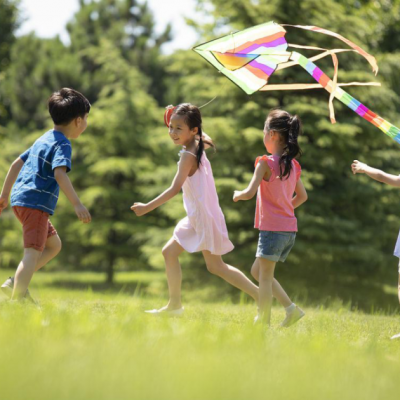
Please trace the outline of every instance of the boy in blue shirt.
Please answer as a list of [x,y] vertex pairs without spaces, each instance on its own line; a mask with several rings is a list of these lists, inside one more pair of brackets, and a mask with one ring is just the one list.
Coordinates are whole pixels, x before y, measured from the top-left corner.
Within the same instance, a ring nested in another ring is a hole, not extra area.
[[90,109],[90,103],[81,93],[69,88],[64,88],[52,94],[48,102],[48,108],[55,127],[43,135],[26,151],[12,163],[4,183],[0,196],[0,214],[7,206],[11,191],[11,204],[14,213],[23,226],[24,250],[23,258],[18,267],[14,278],[9,278],[2,286],[2,291],[15,300],[19,300],[29,296],[28,287],[34,272],[40,269],[58,254],[61,249],[61,241],[49,218],[54,212],[59,194],[60,187],[73,206],[78,217],[83,223],[88,223],[92,220],[90,214],[80,201],[67,175],[71,168],[71,144],[69,139],[76,139],[83,133],[87,126],[87,120]]

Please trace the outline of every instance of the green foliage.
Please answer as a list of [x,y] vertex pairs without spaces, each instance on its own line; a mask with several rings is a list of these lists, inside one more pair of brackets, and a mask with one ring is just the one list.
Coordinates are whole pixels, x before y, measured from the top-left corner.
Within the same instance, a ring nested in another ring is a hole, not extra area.
[[[105,37],[114,47],[118,48],[122,57],[146,74],[150,84],[148,90],[160,102],[163,98],[163,93],[165,89],[163,80],[165,75],[159,47],[171,39],[171,26],[167,26],[164,32],[157,36],[154,32],[154,22],[153,17],[146,2],[135,0],[112,0],[88,1],[80,0],[80,9],[71,22],[67,26],[71,39],[71,49],[73,53],[81,52],[85,53],[88,48],[97,48]],[[98,76],[96,72],[96,65],[91,58],[83,55],[81,63],[86,74],[91,83],[86,90],[91,97],[95,97],[102,86],[102,81],[92,82],[93,75]]]
[[18,13],[19,0],[0,0],[0,25],[1,29],[0,52],[0,72],[7,68],[10,62],[10,54],[12,46],[15,40],[14,33],[19,26]]
[[[63,239],[64,249],[51,266],[55,268],[83,268],[107,271],[108,280],[112,281],[114,271],[152,269],[163,270],[161,248],[171,235],[175,224],[184,214],[180,195],[143,218],[136,218],[129,208],[134,201],[147,202],[168,187],[175,173],[178,150],[170,141],[163,123],[163,106],[189,101],[199,106],[218,96],[211,104],[202,109],[205,131],[216,141],[217,153],[209,152],[221,205],[235,250],[223,259],[248,272],[254,257],[258,235],[253,226],[255,201],[232,203],[233,189],[245,188],[253,172],[255,158],[264,153],[262,130],[265,117],[271,108],[281,107],[300,116],[304,125],[304,134],[301,139],[303,179],[309,195],[309,201],[297,210],[299,229],[296,246],[284,267],[279,266],[276,272],[289,281],[306,283],[327,280],[332,287],[376,279],[384,281],[394,278],[396,261],[391,256],[400,223],[397,207],[399,192],[363,176],[352,176],[350,169],[351,160],[358,159],[392,173],[400,172],[399,148],[397,144],[339,102],[335,102],[337,125],[330,124],[327,105],[328,93],[323,90],[257,93],[249,97],[192,51],[178,51],[170,56],[162,55],[161,47],[170,37],[170,27],[160,36],[154,35],[154,21],[147,5],[135,0],[81,1],[81,8],[67,26],[72,42],[67,47],[57,39],[40,39],[32,35],[14,39],[15,24],[8,27],[9,35],[0,37],[0,47],[8,49],[0,60],[3,69],[0,73],[0,174],[4,177],[11,162],[46,129],[51,127],[46,108],[46,101],[52,91],[64,86],[72,86],[87,95],[93,106],[87,130],[73,146],[73,169],[70,175],[78,193],[93,215],[93,224],[83,226],[77,220],[69,203],[62,196],[53,221]],[[187,21],[202,34],[199,42],[270,20],[282,23],[316,25],[340,33],[373,54],[381,67],[378,77],[374,78],[366,61],[354,53],[339,54],[339,78],[340,82],[380,80],[382,88],[354,87],[349,92],[386,119],[399,126],[400,52],[395,38],[399,36],[399,1],[293,1],[198,0],[205,17],[197,21]],[[9,210],[0,219],[0,267],[16,265],[20,256],[20,229]],[[287,40],[291,43],[329,48],[346,47],[343,43],[331,37],[287,27]],[[312,78],[299,66],[274,73],[270,83],[312,82]],[[184,255],[181,260],[200,281],[205,281],[202,257]],[[14,2],[3,0],[0,4],[0,18],[7,18],[3,6],[13,5],[13,22],[18,20]],[[327,58],[316,63],[329,75],[333,74],[332,61]],[[306,57],[315,54],[304,50]]]
[[19,25],[18,16],[18,11],[17,7],[19,3],[19,0],[0,0],[0,141],[5,134],[3,126],[7,121],[8,114],[9,112],[7,108],[7,100],[1,89],[5,81],[4,72],[10,64],[11,52],[12,47],[15,41],[15,37],[14,33]]
[[51,93],[62,87],[72,87],[80,91],[84,91],[81,77],[82,67],[76,54],[67,51],[60,39],[40,39],[31,34],[17,40],[11,51],[11,60],[10,67],[6,70],[3,84],[1,90],[4,96],[4,100],[10,111],[9,118],[18,129],[34,130],[39,129],[45,129],[49,122],[47,107],[47,100]]

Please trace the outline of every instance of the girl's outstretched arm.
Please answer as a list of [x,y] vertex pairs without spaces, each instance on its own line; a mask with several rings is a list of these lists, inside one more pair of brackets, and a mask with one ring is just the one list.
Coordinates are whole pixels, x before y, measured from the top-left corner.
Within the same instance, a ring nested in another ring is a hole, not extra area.
[[292,202],[294,208],[298,207],[305,202],[308,198],[308,196],[305,188],[301,180],[302,179],[299,179],[296,184],[295,191],[296,195],[293,197]]
[[178,170],[174,178],[170,187],[157,197],[148,203],[147,204],[141,203],[134,203],[130,210],[134,211],[137,216],[142,216],[157,208],[168,201],[172,198],[179,193],[192,168],[197,161],[193,156],[186,153],[182,153],[180,161],[178,165]]
[[364,173],[373,179],[386,184],[396,187],[400,187],[400,176],[389,174],[381,170],[373,168],[364,163],[357,160],[354,160],[351,166],[353,174]]
[[242,200],[247,200],[252,199],[257,192],[259,186],[263,178],[267,180],[271,177],[271,171],[268,164],[265,160],[260,160],[257,165],[255,169],[254,174],[251,181],[250,181],[249,185],[245,190],[241,191],[234,191],[233,200],[235,202]]

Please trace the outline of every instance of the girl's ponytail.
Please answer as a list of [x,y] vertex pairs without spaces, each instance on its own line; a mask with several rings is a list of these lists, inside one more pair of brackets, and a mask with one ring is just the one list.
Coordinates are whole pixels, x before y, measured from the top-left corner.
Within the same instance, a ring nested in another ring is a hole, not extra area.
[[285,176],[289,179],[292,167],[292,160],[301,154],[301,150],[297,140],[302,131],[302,125],[298,115],[291,116],[288,112],[281,110],[274,110],[267,116],[266,125],[267,130],[273,130],[279,133],[284,143],[284,151],[279,160],[280,172],[280,177],[282,180]]
[[196,154],[198,167],[201,163],[201,158],[204,151],[204,144],[202,134],[202,130],[200,126],[198,130],[199,139],[197,152]]

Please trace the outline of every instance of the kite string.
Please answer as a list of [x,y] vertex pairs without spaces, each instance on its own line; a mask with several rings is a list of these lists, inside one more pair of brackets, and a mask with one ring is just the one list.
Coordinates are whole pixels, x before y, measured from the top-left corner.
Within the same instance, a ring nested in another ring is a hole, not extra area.
[[231,30],[231,35],[233,42],[234,47],[233,51],[234,55],[236,53],[235,49],[236,51],[236,47],[234,34]]
[[218,96],[215,96],[215,97],[206,103],[199,107],[198,108],[200,109],[206,106],[215,100]]

